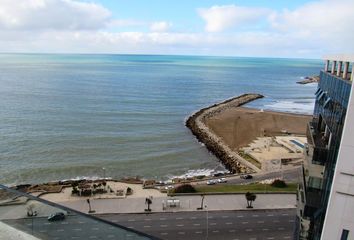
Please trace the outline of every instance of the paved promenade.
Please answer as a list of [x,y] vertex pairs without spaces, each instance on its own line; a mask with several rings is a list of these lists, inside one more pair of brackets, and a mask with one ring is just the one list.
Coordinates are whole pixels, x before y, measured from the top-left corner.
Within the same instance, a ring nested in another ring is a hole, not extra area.
[[[127,198],[123,199],[95,199],[91,200],[91,207],[97,214],[108,213],[143,213],[147,206],[145,203],[145,198]],[[194,211],[201,206],[202,197],[199,195],[194,195],[192,196],[164,197],[152,198],[152,203],[150,206],[152,212],[169,212]],[[207,206],[209,211],[230,210],[245,210],[247,205],[246,199],[244,194],[226,194],[224,195],[205,195],[203,203],[204,207]],[[295,208],[296,202],[296,194],[257,194],[257,200],[253,203],[254,209],[272,209]],[[87,213],[89,209],[86,199],[82,199],[82,200],[59,202],[59,204]],[[168,201],[172,199],[178,200],[176,206],[166,206]]]

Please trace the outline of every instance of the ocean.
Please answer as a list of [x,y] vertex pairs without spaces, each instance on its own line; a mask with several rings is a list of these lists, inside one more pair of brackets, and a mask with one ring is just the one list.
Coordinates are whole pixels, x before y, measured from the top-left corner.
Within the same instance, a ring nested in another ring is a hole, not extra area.
[[9,185],[88,177],[92,178],[105,177],[120,178],[130,176],[139,176],[144,178],[165,179],[184,174],[204,174],[213,170],[225,170],[218,160],[201,145],[184,125],[186,118],[201,108],[244,93],[260,93],[266,97],[245,105],[254,108],[311,114],[314,106],[314,93],[318,84],[299,85],[295,83],[305,77],[318,74],[323,65],[321,60],[258,58],[187,56],[127,55],[0,54],[0,183]]

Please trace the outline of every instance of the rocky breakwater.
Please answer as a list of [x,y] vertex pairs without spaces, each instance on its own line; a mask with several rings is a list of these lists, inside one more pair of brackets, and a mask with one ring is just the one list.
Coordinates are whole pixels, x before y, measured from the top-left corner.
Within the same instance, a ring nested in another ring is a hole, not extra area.
[[237,152],[232,150],[224,141],[206,126],[205,122],[207,118],[213,117],[218,114],[230,108],[236,108],[241,106],[252,101],[264,97],[259,94],[245,94],[240,96],[229,99],[225,101],[200,110],[188,118],[186,122],[186,125],[196,137],[196,138],[206,146],[208,150],[212,152],[224,165],[230,172],[235,173],[260,171],[258,169],[240,156]]

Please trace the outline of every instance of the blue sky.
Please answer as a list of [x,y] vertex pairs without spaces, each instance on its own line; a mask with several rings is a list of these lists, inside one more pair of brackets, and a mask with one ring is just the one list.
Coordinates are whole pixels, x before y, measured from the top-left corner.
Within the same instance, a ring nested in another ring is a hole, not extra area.
[[354,36],[352,29],[354,0],[287,0],[274,0],[270,1],[260,0],[222,0],[218,1],[206,0],[128,0],[15,0],[0,0],[0,52],[94,53],[151,54],[206,55],[287,57],[318,58],[325,54],[354,52]]

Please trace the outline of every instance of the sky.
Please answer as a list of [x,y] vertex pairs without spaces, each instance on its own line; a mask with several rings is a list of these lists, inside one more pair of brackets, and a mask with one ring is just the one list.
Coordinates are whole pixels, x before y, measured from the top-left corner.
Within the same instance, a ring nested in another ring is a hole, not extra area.
[[354,0],[274,0],[270,1],[264,0],[177,0],[55,0],[0,0],[0,52],[41,53],[99,53],[122,54],[162,54],[228,56],[274,57],[320,58],[324,55],[342,53],[354,53]]

